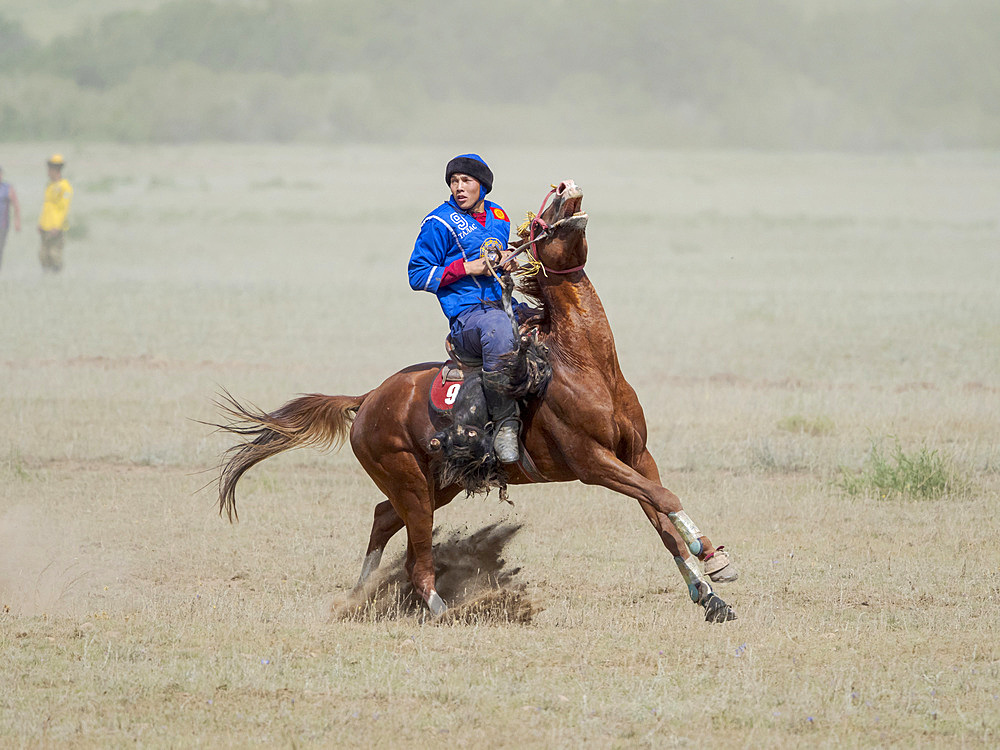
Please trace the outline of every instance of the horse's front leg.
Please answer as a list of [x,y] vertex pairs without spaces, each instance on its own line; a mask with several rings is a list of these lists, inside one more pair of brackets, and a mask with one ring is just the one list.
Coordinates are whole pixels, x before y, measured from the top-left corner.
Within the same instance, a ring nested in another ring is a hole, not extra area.
[[706,621],[723,622],[736,619],[736,613],[714,591],[709,581],[698,568],[694,556],[703,551],[700,533],[688,517],[676,495],[619,460],[610,450],[592,445],[591,449],[574,452],[573,468],[581,482],[599,485],[638,500],[645,510],[648,505],[655,514],[654,526],[659,527],[659,516],[666,516],[677,533],[661,534],[661,539],[671,554],[688,588],[691,599],[704,608]]
[[[722,547],[715,547],[709,538],[698,531],[697,535],[701,549],[695,554],[702,563],[705,574],[714,582],[728,583],[737,580],[738,574],[728,555]],[[658,513],[653,506],[640,500],[640,505],[647,517],[660,534],[661,540],[671,553],[681,545],[685,543],[669,515]],[[657,484],[662,485],[656,463],[649,451],[645,450],[635,467],[643,476]],[[667,542],[672,538],[673,544]]]

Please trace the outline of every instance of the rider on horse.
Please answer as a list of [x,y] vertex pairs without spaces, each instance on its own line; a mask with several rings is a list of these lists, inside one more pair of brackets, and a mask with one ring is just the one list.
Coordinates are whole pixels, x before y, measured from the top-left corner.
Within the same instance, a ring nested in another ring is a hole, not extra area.
[[445,179],[452,196],[424,218],[407,267],[411,289],[435,293],[449,324],[452,344],[462,358],[482,358],[483,382],[490,417],[495,426],[494,448],[501,463],[515,463],[519,456],[518,437],[520,426],[518,403],[507,395],[509,384],[501,366],[503,356],[516,350],[517,344],[511,322],[501,305],[502,290],[494,273],[506,265],[512,254],[507,249],[511,223],[503,208],[484,198],[493,187],[493,173],[481,157],[471,153],[457,156],[447,163]]

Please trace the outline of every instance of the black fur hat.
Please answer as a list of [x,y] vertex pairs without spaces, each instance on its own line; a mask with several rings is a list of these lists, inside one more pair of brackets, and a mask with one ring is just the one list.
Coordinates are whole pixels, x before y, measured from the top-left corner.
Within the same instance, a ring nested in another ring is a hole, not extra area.
[[445,181],[449,186],[451,178],[455,173],[469,175],[478,181],[485,191],[484,195],[492,191],[493,181],[493,173],[483,159],[477,154],[470,153],[457,156],[447,163]]

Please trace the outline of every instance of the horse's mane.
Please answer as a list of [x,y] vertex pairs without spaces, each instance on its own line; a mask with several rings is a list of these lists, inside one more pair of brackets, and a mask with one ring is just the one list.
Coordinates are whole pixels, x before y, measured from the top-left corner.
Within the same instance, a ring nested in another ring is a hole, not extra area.
[[544,342],[544,334],[549,328],[549,311],[536,274],[517,278],[514,287],[524,302],[533,308],[533,315],[522,322],[519,345],[516,351],[502,357],[502,368],[507,376],[510,396],[519,400],[534,396],[541,397],[544,393],[552,374],[548,348]]
[[528,304],[540,311],[542,320],[540,325],[547,325],[549,316],[546,303],[537,276],[523,276],[518,279],[515,284],[515,290],[521,297],[525,298]]
[[[514,290],[527,299],[528,304],[537,309],[541,314],[541,319],[538,324],[540,327],[547,328],[549,320],[548,310],[541,289],[537,273],[541,271],[540,263],[536,268],[536,272],[528,275],[523,275],[516,278]],[[517,228],[517,234],[522,242],[515,247],[519,250],[524,249],[528,243],[530,222],[534,218],[535,214],[529,211],[527,215],[527,220]]]

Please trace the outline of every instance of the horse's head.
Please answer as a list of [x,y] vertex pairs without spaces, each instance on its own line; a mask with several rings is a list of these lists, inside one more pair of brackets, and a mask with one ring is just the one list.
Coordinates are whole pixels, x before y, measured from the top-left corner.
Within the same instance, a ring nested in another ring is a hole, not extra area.
[[[587,258],[587,244],[585,232],[589,216],[582,210],[583,190],[571,180],[564,180],[552,189],[542,205],[539,216],[531,220],[528,235],[531,255],[542,264],[546,273],[566,274],[582,270]],[[551,197],[551,204],[546,205]]]

